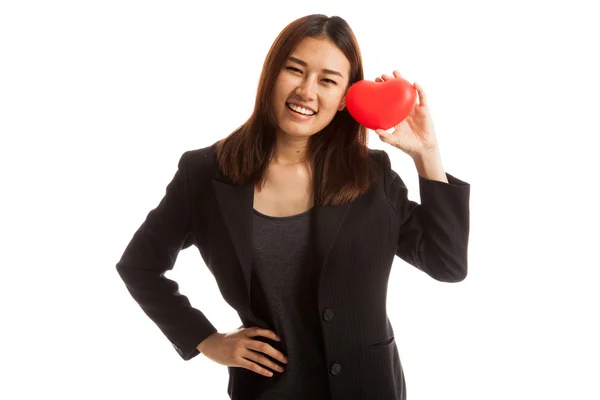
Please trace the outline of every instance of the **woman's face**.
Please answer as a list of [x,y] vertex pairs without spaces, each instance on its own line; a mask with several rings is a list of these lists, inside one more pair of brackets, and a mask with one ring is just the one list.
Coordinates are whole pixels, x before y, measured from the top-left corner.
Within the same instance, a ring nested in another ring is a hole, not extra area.
[[278,134],[282,134],[297,137],[308,137],[320,131],[329,124],[337,112],[345,107],[344,97],[349,80],[350,63],[343,53],[329,40],[308,37],[301,41],[285,62],[276,80],[272,103],[278,126]]

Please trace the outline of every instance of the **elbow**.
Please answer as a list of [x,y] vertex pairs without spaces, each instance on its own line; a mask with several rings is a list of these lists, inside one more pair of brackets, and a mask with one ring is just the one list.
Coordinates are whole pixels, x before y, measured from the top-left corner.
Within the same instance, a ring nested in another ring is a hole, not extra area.
[[123,277],[123,276],[126,271],[126,269],[124,265],[120,260],[116,265],[115,268],[118,274],[122,279]]
[[438,258],[434,260],[430,260],[428,264],[430,267],[424,270],[433,278],[441,282],[456,283],[460,282],[466,279],[468,273],[467,258],[447,257],[449,258]]
[[421,259],[426,260],[429,267],[430,275],[435,279],[442,282],[453,283],[457,283],[466,279],[468,273],[467,250],[467,246],[440,246],[434,251],[426,252]]
[[123,260],[120,260],[116,265],[116,269],[117,273],[119,276],[126,284],[135,278],[134,273],[135,275],[135,270],[134,270],[127,265]]
[[456,268],[444,275],[442,279],[437,279],[443,282],[452,283],[457,283],[462,281],[466,279],[467,275],[467,269],[466,265],[463,267]]
[[118,275],[121,277],[122,277],[122,271],[121,264],[119,263],[117,263],[115,267],[116,270]]

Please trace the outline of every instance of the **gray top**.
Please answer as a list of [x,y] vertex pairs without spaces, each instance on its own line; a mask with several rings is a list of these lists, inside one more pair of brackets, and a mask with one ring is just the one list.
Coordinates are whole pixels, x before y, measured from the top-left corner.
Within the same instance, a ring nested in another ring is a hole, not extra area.
[[267,317],[280,337],[284,353],[288,359],[288,364],[283,364],[285,372],[272,371],[274,376],[266,379],[266,383],[260,390],[259,400],[280,400],[294,398],[303,398],[316,400],[329,399],[328,377],[325,362],[323,342],[316,299],[316,284],[318,271],[311,259],[313,255],[311,244],[311,219],[312,209],[298,215],[283,217],[267,216],[254,209],[253,216],[253,278],[260,289],[260,295],[270,313]]

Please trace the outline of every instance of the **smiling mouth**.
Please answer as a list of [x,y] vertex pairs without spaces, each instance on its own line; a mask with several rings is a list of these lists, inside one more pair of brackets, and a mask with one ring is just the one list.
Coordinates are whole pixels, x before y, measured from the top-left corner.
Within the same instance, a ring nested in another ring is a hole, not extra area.
[[298,114],[306,116],[313,116],[317,114],[318,113],[295,105],[291,105],[290,103],[286,102],[286,107],[292,111]]

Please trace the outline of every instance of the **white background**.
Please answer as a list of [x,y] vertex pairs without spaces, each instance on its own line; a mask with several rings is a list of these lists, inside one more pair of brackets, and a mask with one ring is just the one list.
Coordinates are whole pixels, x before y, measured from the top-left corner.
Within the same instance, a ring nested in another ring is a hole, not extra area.
[[[227,369],[201,355],[186,363],[128,294],[114,267],[134,232],[160,200],[183,151],[208,146],[237,128],[251,113],[264,57],[278,33],[292,20],[312,12],[343,16],[354,30],[363,54],[366,80],[398,69],[408,81],[420,83],[428,96],[446,172],[472,184],[468,278],[459,284],[439,283],[397,258],[389,280],[388,309],[405,371],[409,400],[600,399],[598,259],[598,113],[600,84],[597,39],[600,34],[591,1],[399,1],[205,2],[106,1],[4,1],[0,3],[0,134],[2,272],[0,297],[1,399],[227,399]],[[224,300],[195,246],[181,252],[174,270],[167,275],[180,283],[180,290],[224,333],[242,324]],[[409,198],[419,201],[417,172],[411,159],[370,132],[369,148],[385,149],[410,190]]]

